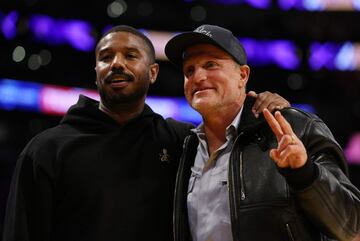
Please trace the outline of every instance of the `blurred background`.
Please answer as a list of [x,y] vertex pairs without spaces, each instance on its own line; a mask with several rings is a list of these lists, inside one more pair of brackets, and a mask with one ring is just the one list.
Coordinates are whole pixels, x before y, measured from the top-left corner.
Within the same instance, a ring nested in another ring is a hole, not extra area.
[[157,81],[151,88],[147,102],[157,111],[165,115],[196,123],[200,121],[199,116],[188,108],[183,98],[183,77],[180,71],[165,59],[163,49],[166,41],[179,32],[190,31],[204,23],[219,25],[230,29],[243,43],[248,54],[251,75],[248,84],[248,90],[276,92],[288,99],[293,105],[316,114],[325,121],[344,150],[348,160],[351,180],[360,188],[360,11],[360,0],[179,0],[165,1],[131,0],[101,1],[1,0],[0,5],[0,231],[2,227],[5,204],[12,172],[18,155],[30,138],[40,132],[57,124],[69,106],[75,103],[80,93],[96,98],[94,48],[97,41],[101,34],[113,25],[126,24],[142,30],[154,42],[161,71]]

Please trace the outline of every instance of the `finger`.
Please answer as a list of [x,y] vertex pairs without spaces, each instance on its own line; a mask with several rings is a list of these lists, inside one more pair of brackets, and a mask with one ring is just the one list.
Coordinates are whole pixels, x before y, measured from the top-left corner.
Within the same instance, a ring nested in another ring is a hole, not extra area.
[[250,91],[246,94],[251,97],[256,98],[255,102],[252,108],[252,111],[256,118],[260,117],[259,116],[259,112],[260,113],[257,108],[258,104],[259,106],[259,101],[262,101],[260,100],[259,99],[259,95],[254,91]]
[[281,96],[276,93],[272,93],[272,103],[276,106],[278,106],[282,108],[286,107],[290,107],[290,103],[285,99]]
[[294,145],[288,145],[284,150],[280,152],[278,150],[278,159],[279,157],[280,161],[284,161],[288,159],[290,155],[296,154],[295,153],[297,147]]
[[280,159],[276,150],[277,149],[271,149],[269,153],[270,156],[272,160],[276,163],[280,160]]
[[[259,104],[257,106],[257,112],[261,113],[266,107],[271,113],[273,111],[269,109],[268,106],[273,102],[273,98],[269,96],[268,97],[262,96],[262,99],[260,96],[259,98]],[[261,101],[260,99],[261,98]]]
[[265,108],[263,111],[264,116],[266,120],[276,137],[278,141],[280,140],[283,135],[283,131],[282,131],[281,127],[278,122],[272,114]]
[[257,113],[263,112],[261,111],[265,108],[266,108],[271,112],[272,112],[276,109],[280,110],[281,109],[285,107],[289,107],[290,106],[289,102],[279,95],[275,93],[272,93],[268,91],[264,91],[266,92],[259,93],[257,98],[256,105],[254,105],[254,109],[255,108]]
[[252,112],[255,114],[258,114],[262,112],[260,111],[259,110],[259,106],[261,106],[264,99],[261,94],[256,94],[256,99],[252,108]]
[[287,106],[283,105],[280,105],[276,102],[277,103],[273,102],[271,103],[267,106],[267,109],[272,113],[276,110],[281,110]]
[[285,168],[289,166],[288,162],[285,161],[280,159],[278,152],[274,149],[270,150],[270,156],[278,167],[283,168]]
[[281,111],[276,111],[275,114],[275,118],[283,131],[284,134],[287,134],[296,136],[293,131],[291,125],[289,123],[283,116],[280,112]]
[[246,94],[251,97],[256,98],[258,97],[258,94],[254,91],[250,91]]
[[280,154],[288,145],[295,144],[293,139],[292,136],[288,135],[283,135],[280,141],[279,142],[277,150]]

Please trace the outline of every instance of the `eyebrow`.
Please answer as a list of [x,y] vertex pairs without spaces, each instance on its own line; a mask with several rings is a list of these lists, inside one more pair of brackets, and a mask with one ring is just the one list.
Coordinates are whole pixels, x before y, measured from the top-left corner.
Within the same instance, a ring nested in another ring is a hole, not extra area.
[[[108,52],[113,52],[113,51],[112,47],[108,46],[105,46],[107,47],[98,50],[98,54],[100,54]],[[138,48],[132,47],[125,47],[125,50],[128,51],[133,51],[138,53],[142,53],[141,52]]]

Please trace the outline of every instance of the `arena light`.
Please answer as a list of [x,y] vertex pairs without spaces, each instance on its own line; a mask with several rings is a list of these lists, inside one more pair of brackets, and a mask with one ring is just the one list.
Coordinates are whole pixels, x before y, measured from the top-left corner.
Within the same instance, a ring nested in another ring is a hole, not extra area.
[[[304,11],[360,11],[360,0],[279,0],[275,1],[267,0],[207,0],[206,3],[224,5],[237,5],[246,4],[255,8],[264,9],[268,9],[272,7],[278,7],[284,10],[289,10],[294,9]],[[184,2],[191,3],[201,2],[204,3],[204,1],[188,0],[184,0]]]
[[241,38],[240,40],[243,44],[245,49],[248,56],[249,64],[256,66],[263,66],[271,64],[277,65],[279,67],[285,69],[293,70],[298,68],[300,64],[301,60],[298,54],[299,50],[296,45],[292,42],[287,40],[258,40],[247,38]]
[[[31,82],[8,79],[0,79],[0,101],[0,108],[7,110],[21,110],[39,112],[51,115],[64,115],[70,106],[76,103],[79,95],[84,95],[99,100],[99,96],[97,91],[88,89],[76,88],[61,86],[40,84]],[[186,102],[185,98],[164,97],[148,96],[146,101],[153,110],[165,117],[172,117],[172,118],[197,124],[201,122],[201,118],[199,114],[192,109]]]
[[328,42],[322,43],[316,42],[310,45],[309,58],[308,60],[310,68],[314,70],[318,70],[323,69],[332,70],[349,71],[360,70],[360,44],[348,42],[344,43],[338,43]]
[[95,38],[91,35],[92,30],[92,26],[88,22],[79,20],[71,20],[55,19],[49,16],[45,15],[31,15],[29,21],[29,26],[30,30],[34,35],[37,40],[41,41],[50,45],[68,44],[77,49],[83,51],[93,51],[95,44]]
[[[29,17],[29,28],[31,36],[35,39],[49,45],[60,45],[67,44],[76,49],[82,51],[93,51],[95,47],[96,41],[93,35],[94,27],[88,22],[80,20],[72,20],[56,19],[46,15],[40,15],[36,14]],[[273,65],[285,70],[297,70],[302,62],[301,56],[307,56],[300,51],[304,51],[292,41],[288,40],[262,40],[243,37],[239,39],[243,44],[248,55],[249,64],[260,67],[264,66]],[[311,69],[316,70],[323,69],[345,71],[360,70],[360,43],[353,43],[349,42],[341,43],[320,43],[316,42],[310,44],[308,62]],[[176,32],[157,31],[141,29],[141,31],[148,36],[153,43],[156,51],[156,58],[159,60],[167,60],[164,51],[164,47],[168,40],[177,34]],[[17,12],[11,12],[6,15],[0,15],[1,31],[9,37],[16,35],[16,28],[14,27],[19,17]],[[106,30],[112,26],[106,26]]]
[[15,38],[15,37],[17,33],[17,27],[16,27],[19,16],[19,14],[15,11],[11,11],[6,15],[2,17],[1,16],[0,22],[1,26],[1,30],[5,38],[10,40],[11,39]]
[[360,132],[356,132],[358,133],[355,133],[351,136],[347,145],[344,149],[344,152],[349,162],[349,163],[356,164],[360,164]]

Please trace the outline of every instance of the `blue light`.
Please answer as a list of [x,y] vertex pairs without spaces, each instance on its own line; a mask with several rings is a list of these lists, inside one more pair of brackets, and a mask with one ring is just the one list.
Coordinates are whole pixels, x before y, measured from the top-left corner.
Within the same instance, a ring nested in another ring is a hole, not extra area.
[[11,39],[15,38],[17,32],[17,28],[16,26],[18,19],[19,16],[17,12],[16,11],[12,11],[6,16],[2,19],[1,26],[2,32],[6,39]]
[[291,106],[305,111],[311,113],[316,114],[316,110],[315,110],[314,106],[313,106],[309,104],[291,104]]
[[10,110],[15,109],[31,111],[39,111],[39,101],[41,85],[40,84],[23,82],[7,79],[0,79],[0,107],[6,110]]
[[[0,79],[0,108],[7,110],[22,110],[40,112],[44,114],[59,115],[63,115],[71,105],[75,104],[79,95],[82,94],[94,99],[98,99],[98,93],[94,90],[90,90],[79,88],[74,88],[41,84],[37,83],[7,79]],[[170,97],[162,97],[148,96],[145,101],[152,109],[165,117],[171,117],[178,120],[189,122],[196,124],[201,123],[201,116],[189,106],[185,98],[181,97],[176,98]],[[64,101],[59,101],[60,99]]]
[[303,0],[303,4],[304,8],[310,11],[320,11],[324,9],[324,1],[322,0]]
[[353,0],[353,5],[355,9],[359,11],[360,9],[360,0]]
[[337,69],[340,70],[344,71],[347,70],[355,70],[354,59],[355,52],[355,48],[353,44],[351,43],[345,43],[340,49],[338,53],[335,58],[334,63]]

